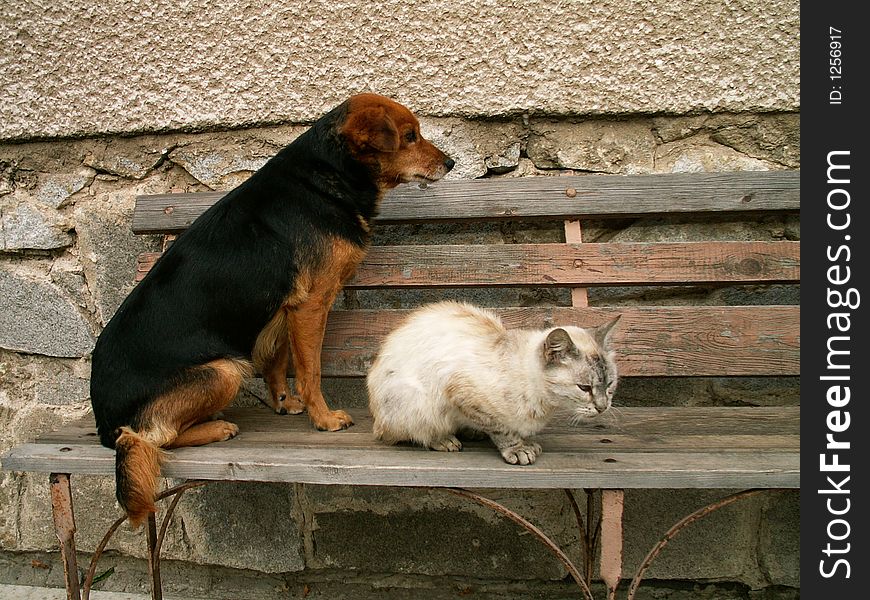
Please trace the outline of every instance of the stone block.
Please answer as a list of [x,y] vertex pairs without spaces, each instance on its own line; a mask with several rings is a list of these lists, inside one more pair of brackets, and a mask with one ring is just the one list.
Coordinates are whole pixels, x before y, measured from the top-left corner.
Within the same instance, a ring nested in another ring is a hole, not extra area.
[[[752,587],[760,587],[767,582],[758,568],[756,550],[758,533],[757,526],[764,500],[756,497],[742,499],[716,511],[691,524],[674,537],[646,572],[645,579],[676,580],[705,580],[741,582]],[[627,490],[625,497],[624,529],[625,537],[623,573],[633,574],[645,556],[666,531],[684,517],[696,510],[730,494],[730,490],[651,489],[647,490]]]
[[490,122],[477,122],[453,118],[442,119],[422,117],[420,121],[422,135],[457,162],[446,179],[472,179],[484,176],[488,171],[503,172],[512,170],[518,163],[521,143],[520,139],[524,134],[524,130],[520,123],[512,121]]
[[515,142],[502,152],[486,157],[484,161],[488,171],[493,174],[502,174],[517,168],[519,163],[521,148],[520,142]]
[[799,491],[789,491],[767,494],[762,512],[759,534],[759,564],[767,579],[771,584],[785,586],[800,587],[800,498]]
[[43,373],[36,383],[35,390],[35,400],[40,403],[51,406],[60,406],[79,405],[89,401],[89,379],[74,373],[71,370],[55,366],[48,371]]
[[651,129],[651,121],[644,119],[626,121],[594,120],[575,123],[563,121],[532,121],[527,150],[528,156],[538,168],[569,168],[587,172],[617,174],[648,173],[654,171],[653,152],[655,141]]
[[7,263],[0,267],[0,348],[42,355],[61,357],[80,357],[89,353],[93,347],[94,339],[90,326],[75,304],[54,285],[29,272],[10,268]]
[[14,193],[3,202],[4,206],[0,206],[0,250],[7,251],[34,250],[52,250],[68,247],[74,242],[70,231],[72,227],[67,218],[55,210],[21,199],[25,194]]
[[178,509],[175,520],[187,551],[185,560],[237,568],[254,569],[268,573],[276,573],[302,570],[305,566],[302,537],[297,517],[294,486],[289,484],[243,483],[223,484],[219,482],[187,492]]
[[180,139],[178,146],[171,151],[168,156],[169,160],[181,167],[197,180],[212,189],[228,191],[241,183],[306,129],[305,127],[287,127],[270,129],[257,129],[234,133],[218,133],[199,136],[186,136]]
[[138,186],[117,191],[103,193],[78,202],[75,209],[76,228],[78,235],[78,246],[84,271],[99,319],[105,325],[134,286],[136,259],[140,252],[159,250],[161,246],[157,236],[134,235],[130,228],[134,203],[136,194],[166,192],[169,186],[156,184],[152,187]]
[[704,136],[701,135],[665,144],[657,148],[655,152],[655,163],[657,172],[685,173],[731,171],[762,171],[775,169],[779,166],[771,161],[754,158],[725,145],[718,144]]
[[[215,483],[206,487],[187,491],[178,506],[168,529],[161,556],[166,559],[275,573],[298,571],[304,568],[302,537],[294,512],[294,485],[288,484],[233,483]],[[51,517],[48,476],[44,474],[25,474],[13,476],[3,473],[0,482],[0,498],[13,502],[19,507],[15,513],[0,512],[0,535],[5,547],[20,550],[55,548],[56,542]],[[83,552],[93,552],[112,523],[123,514],[115,499],[115,477],[72,475],[71,482],[77,530],[77,548]],[[135,530],[125,523],[117,530],[107,548],[140,558],[147,558],[147,546],[144,527]],[[168,499],[158,506],[158,525],[168,503]],[[182,482],[177,480],[163,480],[162,485],[168,487]]]
[[35,198],[44,205],[57,209],[67,204],[71,197],[92,183],[97,172],[87,167],[81,167],[72,173],[52,173],[39,176],[39,186],[34,193]]
[[658,117],[654,119],[655,131],[664,144],[700,135],[707,136],[711,141],[731,148],[740,153],[756,159],[778,163],[789,168],[798,168],[800,164],[800,120],[799,113],[786,112],[777,114],[710,114],[685,117]]
[[[543,545],[515,524],[491,510],[439,490],[420,490],[397,488],[347,488],[343,486],[305,486],[306,502],[313,512],[314,565],[321,568],[493,579],[533,579],[552,580],[564,578],[566,572]],[[506,505],[524,515],[573,553],[578,550],[573,544],[576,531],[571,510],[562,491],[537,492],[484,490],[482,494]]]
[[140,180],[145,178],[156,167],[162,162],[174,144],[174,139],[161,136],[140,136],[133,138],[106,138],[87,141],[83,160],[83,164],[104,174],[109,174],[128,179]]

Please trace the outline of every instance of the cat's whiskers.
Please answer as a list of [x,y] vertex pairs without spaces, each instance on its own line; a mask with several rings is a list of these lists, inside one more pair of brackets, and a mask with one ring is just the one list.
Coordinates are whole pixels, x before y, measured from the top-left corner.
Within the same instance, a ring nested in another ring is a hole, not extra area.
[[622,431],[622,427],[621,423],[624,418],[624,414],[620,407],[613,405],[601,416],[609,421],[608,425]]

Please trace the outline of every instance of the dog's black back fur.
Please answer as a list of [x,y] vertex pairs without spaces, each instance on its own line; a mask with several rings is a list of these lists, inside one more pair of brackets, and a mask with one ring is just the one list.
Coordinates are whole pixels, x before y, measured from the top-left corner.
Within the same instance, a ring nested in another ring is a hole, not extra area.
[[120,306],[97,340],[92,359],[91,398],[102,445],[114,447],[117,427],[137,424],[138,412],[152,399],[193,377],[192,368],[218,358],[250,358],[257,336],[292,289],[300,270],[317,265],[328,251],[328,236],[337,236],[363,247],[369,235],[358,216],[368,221],[375,216],[378,194],[369,166],[355,160],[338,132],[347,112],[346,102],[328,113],[248,179],[201,215],[170,247]]

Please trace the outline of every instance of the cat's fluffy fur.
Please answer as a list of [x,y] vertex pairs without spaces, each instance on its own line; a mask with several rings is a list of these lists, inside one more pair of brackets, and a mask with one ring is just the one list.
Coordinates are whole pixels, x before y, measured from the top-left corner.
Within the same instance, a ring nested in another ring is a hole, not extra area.
[[589,418],[609,409],[617,381],[617,371],[609,335],[617,319],[591,330],[573,326],[537,330],[507,329],[495,313],[461,302],[440,302],[417,309],[386,338],[368,375],[367,383],[375,436],[388,444],[409,441],[440,451],[458,451],[462,446],[455,434],[466,429],[487,434],[510,464],[532,464],[542,450],[539,444],[527,440],[544,427],[559,407],[569,409],[575,419]]

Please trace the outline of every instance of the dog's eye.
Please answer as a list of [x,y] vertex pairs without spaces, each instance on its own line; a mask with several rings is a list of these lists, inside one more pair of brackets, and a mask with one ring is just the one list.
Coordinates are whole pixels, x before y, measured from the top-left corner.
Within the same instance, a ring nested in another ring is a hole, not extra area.
[[413,143],[417,140],[417,136],[415,131],[414,130],[410,130],[405,134],[404,138],[405,142],[410,143],[408,144]]
[[577,384],[577,387],[582,391],[587,394],[592,392],[592,387],[591,385],[581,384]]

